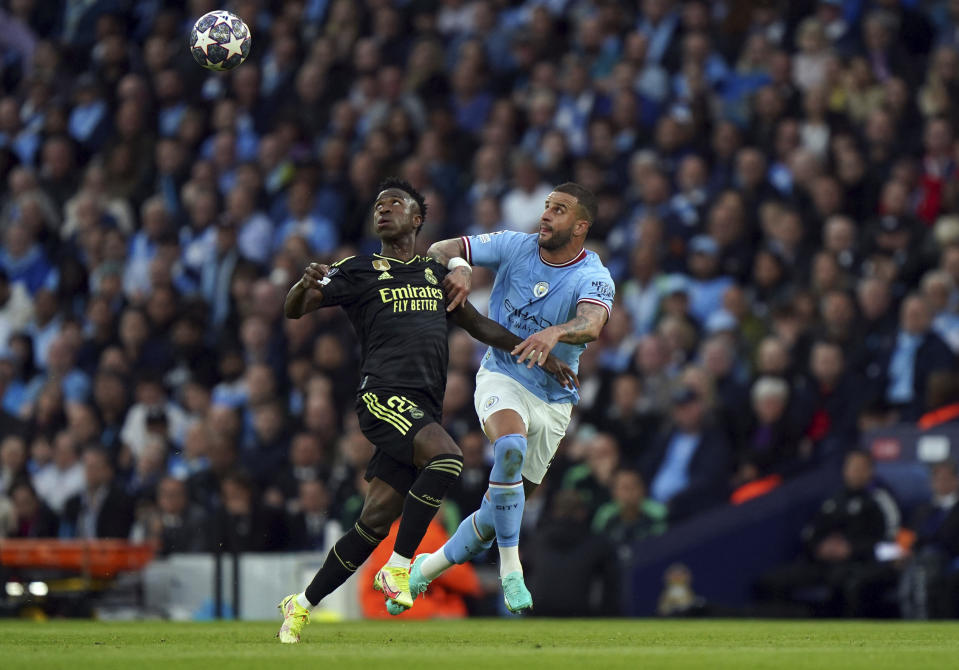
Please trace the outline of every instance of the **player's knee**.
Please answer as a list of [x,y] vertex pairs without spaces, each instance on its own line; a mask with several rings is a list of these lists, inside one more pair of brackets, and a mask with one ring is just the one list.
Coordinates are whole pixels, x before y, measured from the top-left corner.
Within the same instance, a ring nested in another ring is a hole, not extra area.
[[525,457],[527,445],[527,441],[524,436],[516,434],[502,436],[494,442],[494,460],[506,475],[513,477],[518,476],[521,471]]
[[360,517],[360,521],[371,530],[378,535],[388,535],[393,519],[389,519],[388,516],[380,511],[374,511],[368,512],[364,511]]
[[417,467],[422,467],[431,460],[441,456],[448,456],[462,458],[462,450],[443,428],[436,423],[423,429],[416,437],[414,441],[414,461]]
[[437,452],[433,457],[434,458],[441,456],[448,456],[463,459],[463,452],[454,440],[450,439],[444,445],[438,445]]
[[391,506],[382,505],[374,503],[371,505],[369,500],[364,507],[360,515],[360,521],[377,535],[384,536],[388,535],[392,524],[399,515]]

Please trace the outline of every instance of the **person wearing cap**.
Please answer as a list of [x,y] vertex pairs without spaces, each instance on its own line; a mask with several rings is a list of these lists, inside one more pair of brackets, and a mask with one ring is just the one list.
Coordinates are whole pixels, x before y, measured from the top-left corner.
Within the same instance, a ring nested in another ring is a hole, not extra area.
[[730,286],[734,283],[732,278],[727,276],[718,276],[720,247],[712,237],[705,235],[698,235],[690,241],[687,263],[690,276],[688,292],[690,301],[689,309],[692,316],[705,325],[714,313],[721,308],[722,297]]
[[638,465],[645,481],[649,482],[650,497],[668,507],[670,519],[682,518],[719,503],[724,496],[729,471],[730,449],[723,431],[710,430],[704,400],[695,389],[683,385],[672,394],[671,426],[652,443],[641,458]]

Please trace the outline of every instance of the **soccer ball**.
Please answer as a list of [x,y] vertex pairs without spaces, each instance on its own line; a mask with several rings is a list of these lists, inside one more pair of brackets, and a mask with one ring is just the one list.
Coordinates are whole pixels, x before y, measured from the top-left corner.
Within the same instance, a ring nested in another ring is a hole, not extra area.
[[252,40],[249,28],[239,17],[225,10],[218,10],[207,13],[197,20],[190,34],[190,50],[195,61],[205,68],[217,71],[227,71],[235,68],[245,61],[251,50]]

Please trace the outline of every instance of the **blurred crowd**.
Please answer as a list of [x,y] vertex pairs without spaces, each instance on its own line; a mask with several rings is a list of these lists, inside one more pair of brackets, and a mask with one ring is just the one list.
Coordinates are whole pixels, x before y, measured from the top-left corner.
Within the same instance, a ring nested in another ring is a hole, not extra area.
[[[863,431],[900,421],[934,424],[959,418],[959,173],[959,3],[954,0],[394,0],[189,0],[3,0],[0,13],[0,535],[158,539],[164,551],[322,549],[326,523],[351,524],[359,512],[370,445],[358,430],[352,406],[358,371],[354,336],[342,312],[328,309],[296,321],[282,318],[283,296],[307,264],[379,249],[369,233],[369,208],[381,177],[398,174],[426,194],[429,211],[418,245],[457,235],[534,228],[551,185],[573,179],[599,195],[599,215],[588,237],[617,280],[617,302],[601,339],[581,359],[582,399],[545,488],[527,505],[525,545],[533,557],[551,542],[617,547],[626,558],[635,540],[662,533],[668,525],[822,463],[839,464]],[[451,520],[475,508],[488,480],[489,449],[472,410],[473,377],[483,351],[464,332],[453,331],[443,422],[462,447],[467,465],[449,504]],[[231,73],[211,73],[193,63],[186,39],[197,16],[224,7],[244,18],[254,35],[251,58]],[[484,308],[493,278],[476,271],[473,301]]]

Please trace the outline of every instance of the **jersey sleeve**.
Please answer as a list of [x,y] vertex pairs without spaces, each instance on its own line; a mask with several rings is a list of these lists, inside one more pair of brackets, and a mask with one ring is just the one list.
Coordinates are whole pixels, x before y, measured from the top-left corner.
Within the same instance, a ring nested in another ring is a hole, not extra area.
[[519,249],[520,245],[529,235],[511,231],[499,231],[493,233],[462,237],[465,248],[465,259],[472,265],[476,265],[496,271],[500,265],[511,253]]
[[356,299],[362,288],[351,261],[354,257],[348,257],[332,265],[328,274],[321,282],[321,290],[323,297],[321,306],[327,306],[348,305]]
[[608,270],[601,266],[587,273],[580,284],[576,304],[585,303],[600,305],[606,310],[608,320],[615,297],[615,285]]

